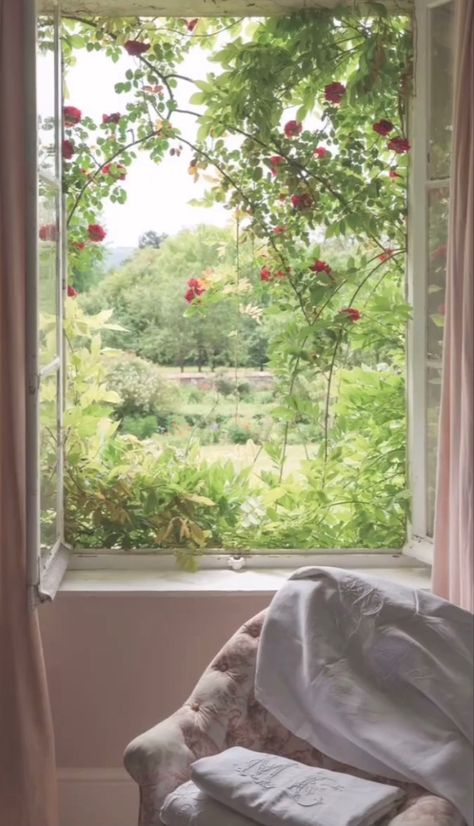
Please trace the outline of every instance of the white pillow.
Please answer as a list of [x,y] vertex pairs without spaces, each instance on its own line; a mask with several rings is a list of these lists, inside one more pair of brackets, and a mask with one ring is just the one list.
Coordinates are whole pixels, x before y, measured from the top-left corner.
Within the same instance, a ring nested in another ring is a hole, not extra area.
[[189,781],[179,787],[167,796],[160,812],[160,819],[165,826],[257,826],[254,821],[247,818],[237,812],[231,810],[214,800],[197,787],[193,782]]
[[192,765],[192,778],[202,790],[221,803],[266,826],[360,826],[370,826],[383,817],[395,811],[405,795],[401,790],[395,787],[362,779],[349,775],[306,766],[286,758],[235,747],[217,755],[199,760]]

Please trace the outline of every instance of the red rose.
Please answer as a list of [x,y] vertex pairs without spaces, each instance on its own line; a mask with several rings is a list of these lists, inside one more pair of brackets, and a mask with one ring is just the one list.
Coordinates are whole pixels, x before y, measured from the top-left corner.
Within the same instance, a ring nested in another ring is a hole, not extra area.
[[302,195],[294,195],[291,197],[291,201],[294,208],[303,211],[311,208],[313,204],[313,198],[308,194],[306,193]]
[[79,293],[78,292],[74,287],[69,285],[67,288],[67,296],[71,298],[76,298]]
[[346,92],[346,87],[342,84],[338,82],[333,82],[325,87],[325,100],[335,104],[339,104],[342,100]]
[[288,138],[296,137],[301,134],[303,127],[302,123],[295,120],[289,120],[284,127],[284,135]]
[[272,273],[268,268],[264,267],[263,267],[260,272],[260,280],[263,281],[270,281],[272,277]]
[[355,322],[361,319],[361,315],[360,311],[355,308],[350,307],[346,308],[340,310],[340,313],[346,315],[351,322]]
[[125,180],[126,176],[126,167],[122,164],[118,163],[116,164],[106,164],[102,170],[103,174],[108,175],[112,177],[117,180]]
[[317,260],[310,266],[310,270],[316,273],[324,272],[328,275],[330,275],[332,271],[331,267],[323,260]]
[[277,155],[273,155],[269,160],[271,168],[272,175],[277,175],[279,168],[285,161],[284,157]]
[[44,225],[39,228],[39,236],[40,240],[45,241],[56,241],[58,238],[58,229],[57,225],[53,224]]
[[398,154],[403,154],[408,152],[411,147],[408,140],[399,136],[398,136],[388,141],[387,145],[388,149],[392,150]]
[[193,32],[199,20],[198,18],[195,18],[188,21],[186,21],[186,27],[189,32]]
[[275,273],[275,278],[282,279],[286,278],[287,274],[288,274],[286,271],[280,270]]
[[140,56],[150,49],[151,44],[147,44],[137,40],[129,40],[124,43],[124,48],[130,56]]
[[117,124],[120,122],[121,118],[121,114],[117,112],[116,113],[112,113],[108,115],[107,114],[103,114],[102,119],[102,123],[105,124]]
[[72,141],[68,139],[64,139],[62,143],[62,149],[63,159],[70,160],[74,154],[74,145]]
[[386,136],[395,128],[392,122],[387,120],[383,119],[375,123],[374,123],[372,127],[375,132],[382,136]]
[[203,283],[200,279],[190,278],[187,283],[188,289],[185,294],[185,299],[188,303],[192,303],[195,299],[200,297],[205,291],[205,288]]
[[96,224],[92,224],[88,226],[88,236],[91,241],[95,242],[99,242],[103,241],[106,236],[106,232],[101,225]]
[[380,261],[383,263],[387,261],[392,258],[394,254],[394,250],[390,248],[387,248],[378,256]]
[[394,169],[390,169],[389,172],[389,178],[394,179],[401,178],[402,176]]
[[318,147],[314,150],[313,155],[321,159],[329,155],[331,155],[330,154],[329,150],[323,147]]
[[80,122],[82,117],[82,112],[77,108],[73,106],[64,106],[63,112],[64,116],[64,124],[66,128],[70,128]]
[[73,242],[72,246],[79,252],[85,249],[85,242],[81,241],[82,242]]
[[281,235],[286,231],[286,227],[282,226],[277,226],[272,229],[272,233],[275,235]]

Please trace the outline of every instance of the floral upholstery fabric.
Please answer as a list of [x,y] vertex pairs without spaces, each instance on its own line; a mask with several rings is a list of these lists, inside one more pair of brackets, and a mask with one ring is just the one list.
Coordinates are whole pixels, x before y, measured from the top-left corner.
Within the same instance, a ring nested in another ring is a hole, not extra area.
[[407,797],[400,812],[387,822],[386,826],[461,826],[462,821],[451,804],[426,792],[413,784],[403,784],[355,771],[327,757],[283,728],[255,699],[253,691],[257,649],[265,612],[261,612],[241,628],[226,644],[203,674],[187,702],[169,718],[133,740],[126,749],[124,760],[126,768],[140,788],[140,803],[139,826],[161,826],[159,813],[165,797],[179,785],[190,779],[192,763],[197,759],[215,754],[235,745],[288,757],[309,765],[352,774],[401,786],[407,791]]

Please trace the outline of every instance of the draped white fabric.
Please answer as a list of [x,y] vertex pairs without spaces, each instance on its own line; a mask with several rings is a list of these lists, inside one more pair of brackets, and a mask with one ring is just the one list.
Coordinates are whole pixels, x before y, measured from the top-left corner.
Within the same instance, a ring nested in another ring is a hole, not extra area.
[[256,697],[286,728],[335,760],[382,777],[414,783],[452,802],[470,825],[474,823],[473,800],[472,615],[429,593],[335,568],[308,568],[296,573],[276,594],[267,612],[257,658]]

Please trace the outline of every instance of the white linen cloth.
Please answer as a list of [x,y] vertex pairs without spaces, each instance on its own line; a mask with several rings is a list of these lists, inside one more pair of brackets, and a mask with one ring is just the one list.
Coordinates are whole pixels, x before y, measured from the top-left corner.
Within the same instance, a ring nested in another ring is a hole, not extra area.
[[473,630],[471,614],[431,594],[358,573],[334,568],[306,568],[295,573],[276,594],[267,612],[257,656],[256,697],[286,728],[335,760],[386,778],[413,782],[453,803],[469,824],[473,826],[473,710],[472,706]]
[[204,792],[192,781],[188,781],[180,786],[166,797],[160,813],[160,819],[165,826],[256,826],[256,822],[232,810],[218,802]]
[[[192,765],[192,778],[201,789],[221,803],[266,826],[371,826],[395,809],[406,795],[396,787],[365,780],[349,775],[307,766],[284,757],[252,751],[241,747],[234,747],[214,756],[200,759]],[[230,821],[222,820],[222,826]]]

